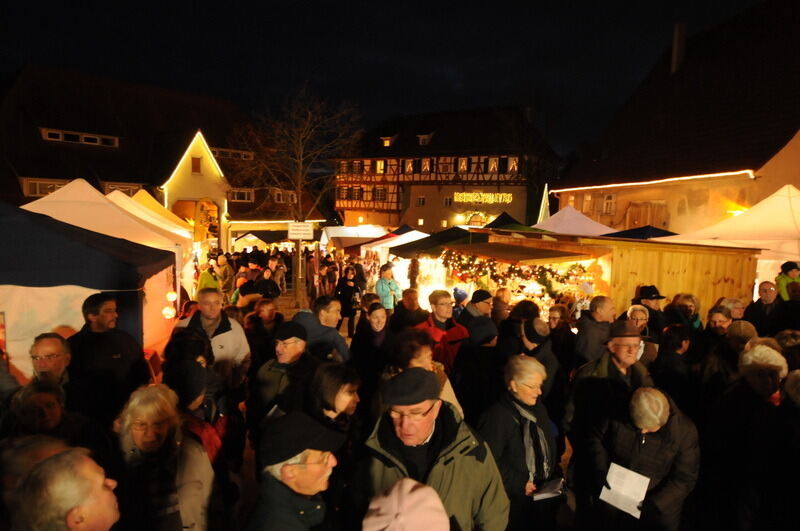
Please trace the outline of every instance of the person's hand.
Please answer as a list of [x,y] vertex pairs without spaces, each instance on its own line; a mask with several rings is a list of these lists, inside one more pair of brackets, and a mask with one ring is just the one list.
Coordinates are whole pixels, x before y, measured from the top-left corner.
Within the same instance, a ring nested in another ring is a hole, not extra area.
[[535,485],[532,481],[528,481],[525,486],[525,496],[530,496],[537,490]]

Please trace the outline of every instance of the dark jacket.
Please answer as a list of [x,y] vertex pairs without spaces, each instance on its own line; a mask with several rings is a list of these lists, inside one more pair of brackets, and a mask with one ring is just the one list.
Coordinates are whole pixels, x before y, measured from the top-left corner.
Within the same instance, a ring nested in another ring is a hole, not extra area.
[[268,279],[261,278],[260,280],[256,281],[254,285],[254,289],[264,297],[274,299],[278,298],[281,294],[281,291],[278,285],[272,278]]
[[468,303],[463,310],[456,320],[460,324],[468,328],[471,321],[477,317],[481,316],[482,314],[473,303]]
[[696,387],[689,364],[685,356],[677,353],[673,350],[661,349],[657,358],[649,368],[655,383],[660,389],[668,394],[676,403],[680,410],[692,416],[696,408],[697,394]]
[[505,389],[503,377],[503,370],[506,358],[500,355],[496,347],[486,346],[478,346],[471,343],[465,343],[461,347],[455,361],[453,370],[450,378],[456,396],[464,411],[464,416],[467,423],[474,426],[488,408],[504,395]]
[[[596,496],[604,483],[609,467],[612,462],[639,473],[650,479],[642,510],[641,527],[648,529],[678,530],[683,503],[696,484],[699,472],[700,454],[697,430],[691,420],[678,409],[674,402],[670,401],[670,413],[666,424],[654,433],[643,434],[629,420],[613,419],[602,422],[593,429],[588,441],[588,449],[592,459]],[[612,519],[628,519],[627,515],[612,509],[604,512]]]
[[575,347],[575,352],[580,364],[597,360],[606,350],[606,342],[609,338],[610,328],[610,323],[604,322],[599,322],[594,319],[589,311],[584,311],[576,323],[578,330]]
[[282,313],[276,311],[274,325],[271,330],[264,327],[263,323],[260,317],[254,313],[248,314],[245,319],[245,334],[250,348],[251,356],[250,366],[248,370],[248,375],[252,378],[266,361],[275,357],[274,336],[275,331],[284,321],[284,317]]
[[575,353],[577,337],[568,324],[562,321],[556,328],[551,329],[550,336],[552,344],[552,350],[558,361],[562,369],[569,375],[578,365],[578,360]]
[[141,347],[131,335],[116,328],[100,333],[92,332],[87,323],[79,332],[68,339],[72,358],[67,370],[71,384],[70,393],[78,396],[71,397],[70,402],[76,405],[76,411],[96,420],[107,430],[117,416],[133,391],[150,380],[150,374]]
[[[341,316],[349,318],[355,316],[357,310],[359,305],[359,298],[361,291],[354,279],[349,281],[345,276],[338,280],[334,294],[335,298],[341,303]],[[352,282],[354,285],[348,285],[348,282]]]
[[389,319],[389,328],[396,334],[410,328],[414,327],[427,320],[429,315],[428,311],[418,308],[412,311],[407,309],[401,300],[395,307],[394,311]]
[[777,331],[790,330],[800,330],[800,301],[783,301],[776,310],[775,320],[775,324]]
[[531,350],[526,349],[520,334],[521,326],[521,321],[508,317],[500,326],[496,350],[503,359],[502,363],[503,367],[509,358],[520,354],[524,354],[535,358],[545,366],[548,377],[542,386],[543,399],[548,399],[554,386],[558,380],[555,376],[560,371],[560,364],[553,352],[550,336],[543,336],[538,333],[530,320],[524,324],[525,337],[530,341],[538,346]]
[[345,341],[336,328],[326,326],[321,324],[318,317],[309,310],[301,310],[293,317],[293,321],[303,326],[307,333],[307,348],[310,353],[321,360],[330,360],[332,351],[336,351],[344,361],[350,360],[350,352]]
[[759,336],[762,337],[774,336],[779,331],[779,326],[777,320],[778,310],[782,300],[777,296],[775,300],[772,304],[766,305],[760,298],[748,305],[744,313],[743,319],[751,323],[755,326]]
[[369,410],[381,382],[381,376],[388,361],[390,353],[395,344],[394,334],[385,325],[382,343],[377,344],[379,334],[373,331],[371,326],[367,325],[359,330],[354,336],[350,346],[351,354],[350,364],[355,368],[362,380],[359,390],[359,395],[361,399],[361,409]]
[[259,490],[255,509],[247,527],[247,531],[264,531],[276,529],[291,531],[305,531],[322,523],[325,515],[325,504],[320,495],[309,497],[298,494],[269,474],[264,474]]

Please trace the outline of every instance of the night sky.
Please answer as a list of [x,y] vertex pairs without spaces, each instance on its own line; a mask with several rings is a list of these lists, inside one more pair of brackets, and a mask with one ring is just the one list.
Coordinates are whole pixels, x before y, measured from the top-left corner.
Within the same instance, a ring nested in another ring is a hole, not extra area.
[[128,7],[66,2],[56,9],[33,3],[2,7],[0,73],[6,79],[27,63],[64,67],[105,76],[204,93],[232,100],[247,110],[260,110],[279,103],[305,83],[323,97],[357,104],[367,125],[394,114],[511,104],[533,105],[542,132],[555,149],[564,155],[597,135],[671,43],[673,23],[683,21],[690,35],[716,24],[759,0],[532,1],[512,3],[487,1],[466,8],[455,2],[291,2],[260,2],[256,8],[233,2],[197,3],[169,2],[169,6],[130,2]]

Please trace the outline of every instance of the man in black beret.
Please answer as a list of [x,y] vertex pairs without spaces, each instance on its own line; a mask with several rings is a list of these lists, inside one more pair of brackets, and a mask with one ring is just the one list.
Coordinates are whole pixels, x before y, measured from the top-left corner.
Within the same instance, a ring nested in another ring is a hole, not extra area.
[[462,530],[479,528],[488,531],[503,531],[507,526],[509,503],[497,466],[485,442],[477,438],[452,405],[439,399],[440,387],[436,374],[421,368],[410,368],[387,381],[382,389],[383,404],[389,409],[380,417],[372,434],[366,442],[368,455],[360,471],[361,479],[354,484],[363,489],[358,502],[364,510],[370,498],[388,488],[405,476],[432,486],[438,493],[451,520]]
[[306,330],[300,325],[294,322],[285,322],[278,327],[275,333],[275,348],[276,358],[266,361],[258,371],[255,378],[249,381],[250,391],[247,403],[247,422],[253,442],[257,443],[261,423],[266,418],[274,418],[290,412],[303,410],[304,402],[312,376],[320,362],[306,351]]
[[327,489],[330,475],[337,462],[334,454],[344,443],[344,435],[327,428],[303,413],[295,411],[267,423],[258,446],[258,456],[262,466],[262,479],[256,508],[247,529],[253,531],[272,529],[289,530],[305,530],[322,523],[325,513],[325,505],[319,493]]

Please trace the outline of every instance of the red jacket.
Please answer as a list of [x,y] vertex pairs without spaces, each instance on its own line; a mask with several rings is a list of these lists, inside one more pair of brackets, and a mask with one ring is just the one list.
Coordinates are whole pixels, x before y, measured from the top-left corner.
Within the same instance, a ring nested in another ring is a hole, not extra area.
[[443,330],[435,325],[433,321],[434,317],[432,313],[427,319],[413,328],[427,331],[436,344],[433,350],[433,359],[443,364],[448,374],[452,367],[461,345],[469,336],[468,330],[463,326],[451,318],[446,321],[447,330]]

